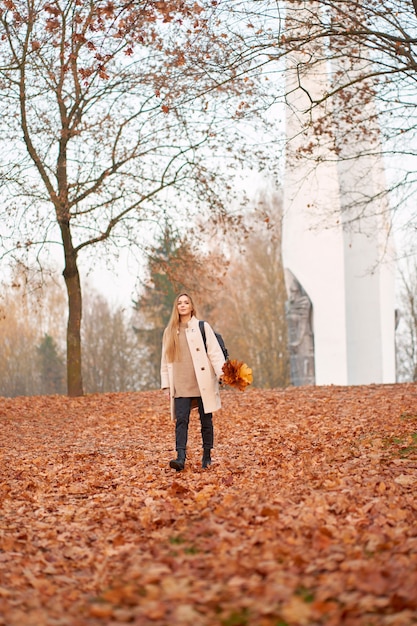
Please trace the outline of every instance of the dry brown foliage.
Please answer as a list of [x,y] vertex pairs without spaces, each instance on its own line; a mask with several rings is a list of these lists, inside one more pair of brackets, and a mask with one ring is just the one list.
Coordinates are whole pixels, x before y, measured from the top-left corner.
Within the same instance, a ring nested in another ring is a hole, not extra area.
[[223,409],[215,416],[216,440],[212,467],[202,471],[198,420],[192,420],[186,469],[179,474],[168,468],[174,441],[166,397],[162,392],[92,395],[81,398],[47,397],[0,399],[1,440],[0,529],[0,624],[7,626],[52,626],[134,625],[251,626],[409,626],[417,621],[417,384],[383,386],[292,388],[284,390],[223,391]]
[[253,381],[252,369],[248,367],[247,364],[237,360],[227,360],[223,367],[223,371],[224,375],[222,379],[223,383],[241,391],[244,391],[248,385],[250,385]]

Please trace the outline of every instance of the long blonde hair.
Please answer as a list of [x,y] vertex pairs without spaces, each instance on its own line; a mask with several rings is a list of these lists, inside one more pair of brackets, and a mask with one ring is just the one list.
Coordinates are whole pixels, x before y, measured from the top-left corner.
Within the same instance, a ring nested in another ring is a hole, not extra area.
[[192,308],[191,315],[197,317],[196,308],[192,298],[187,292],[181,292],[176,297],[174,301],[171,316],[168,324],[164,333],[164,338],[163,338],[167,362],[171,363],[178,359],[179,355],[179,341],[178,337],[179,333],[180,317],[178,310],[178,301],[181,296],[185,296],[189,299]]

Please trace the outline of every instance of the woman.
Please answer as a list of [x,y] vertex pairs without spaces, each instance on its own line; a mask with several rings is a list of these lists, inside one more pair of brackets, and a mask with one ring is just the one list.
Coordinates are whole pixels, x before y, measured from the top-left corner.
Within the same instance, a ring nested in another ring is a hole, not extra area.
[[197,404],[200,418],[203,448],[202,467],[207,468],[211,463],[211,450],[213,446],[213,430],[212,413],[221,407],[219,388],[219,381],[222,375],[222,369],[225,359],[212,328],[205,322],[207,351],[204,344],[192,298],[186,293],[181,293],[175,300],[170,320],[163,336],[161,368],[161,388],[169,390],[171,410],[171,417],[176,420],[175,430],[177,458],[170,461],[170,467],[178,471],[184,470],[189,420],[191,408]]

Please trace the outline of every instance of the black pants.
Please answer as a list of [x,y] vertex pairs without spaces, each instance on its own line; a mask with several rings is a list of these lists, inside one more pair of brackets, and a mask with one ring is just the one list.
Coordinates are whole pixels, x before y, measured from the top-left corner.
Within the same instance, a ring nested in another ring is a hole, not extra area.
[[[176,429],[176,450],[185,449],[187,445],[189,420],[193,398],[187,398],[181,397],[174,399],[175,405]],[[212,413],[205,414],[201,397],[197,398],[199,415],[200,417],[203,448],[212,449],[214,437],[213,430]]]

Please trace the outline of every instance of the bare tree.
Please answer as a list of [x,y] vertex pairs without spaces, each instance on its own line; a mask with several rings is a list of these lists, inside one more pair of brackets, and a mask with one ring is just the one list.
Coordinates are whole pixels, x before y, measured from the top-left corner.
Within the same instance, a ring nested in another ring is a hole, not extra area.
[[6,228],[1,234],[2,248],[15,257],[33,249],[40,264],[45,250],[55,243],[62,247],[64,263],[63,273],[68,296],[67,358],[68,394],[82,395],[81,333],[82,299],[79,265],[87,250],[99,247],[97,254],[109,254],[110,246],[139,244],[147,237],[137,228],[144,222],[158,221],[163,210],[177,211],[184,217],[187,205],[196,213],[204,206],[223,224],[226,220],[224,197],[233,193],[233,185],[222,181],[221,172],[230,180],[232,156],[246,164],[249,153],[246,139],[240,142],[238,130],[229,122],[245,115],[254,82],[245,73],[252,60],[241,59],[239,73],[229,62],[234,40],[229,25],[216,20],[217,3],[182,0],[134,3],[127,0],[83,2],[76,0],[1,0],[0,11],[1,160],[3,165],[1,218]]
[[39,337],[37,328],[33,323],[29,312],[19,299],[6,298],[7,314],[5,309],[1,310],[0,325],[0,395],[10,397],[36,394],[38,380],[33,365],[36,360],[35,346]]
[[[62,288],[49,276],[45,276],[39,284],[26,274],[23,268],[17,266],[13,272],[9,281],[1,284],[0,301],[0,395],[8,396],[27,395],[35,395],[49,392],[43,383],[40,369],[42,365],[40,357],[43,356],[43,366],[47,362],[48,356],[42,348],[43,339],[48,336],[53,343],[57,361],[64,355],[64,327],[62,319],[65,308],[65,295]],[[59,386],[54,391],[60,391]]]
[[230,265],[223,284],[214,297],[207,298],[205,310],[212,308],[209,319],[217,328],[225,340],[229,351],[230,358],[246,361],[252,368],[254,373],[254,385],[267,388],[284,387],[290,384],[287,327],[285,305],[287,297],[281,255],[281,222],[282,204],[277,192],[264,192],[260,194],[257,204],[258,209],[247,216],[248,225],[250,229],[243,250],[239,250],[233,241],[229,241]]
[[[38,395],[64,392],[63,368],[65,353],[65,327],[63,320],[66,305],[65,290],[52,276],[44,278],[38,285],[20,269],[16,269],[9,284],[3,283],[0,302],[0,395],[8,396],[25,395]],[[125,310],[121,307],[111,306],[103,296],[95,291],[88,283],[84,285],[84,312],[82,330],[84,353],[83,363],[86,392],[110,392],[138,390],[145,387],[145,373],[140,369],[144,347],[139,344],[132,325],[132,310]]]
[[82,331],[83,345],[83,375],[86,391],[90,393],[129,391],[134,391],[145,387],[146,373],[139,366],[144,348],[137,341],[132,325],[131,312],[125,310],[121,307],[111,307],[103,296],[87,285],[84,289],[85,293]]
[[[240,47],[229,61],[238,71],[242,59],[254,61],[251,70],[264,71],[270,79],[270,90],[298,122],[294,137],[293,158],[314,170],[325,159],[336,162],[344,169],[355,163],[356,173],[362,170],[363,176],[357,175],[357,188],[350,191],[355,210],[348,218],[358,221],[371,205],[385,209],[384,196],[388,195],[396,227],[415,232],[417,225],[414,207],[417,188],[417,107],[414,95],[417,72],[417,22],[416,3],[409,0],[389,0],[385,2],[370,0],[264,0],[249,2],[236,0],[233,4],[223,3],[223,10],[236,12],[236,34],[244,21],[253,25],[251,33],[245,33]],[[382,154],[388,175],[385,186],[370,191],[366,184],[374,174],[372,168]],[[260,23],[266,23],[268,28],[259,28]]]

